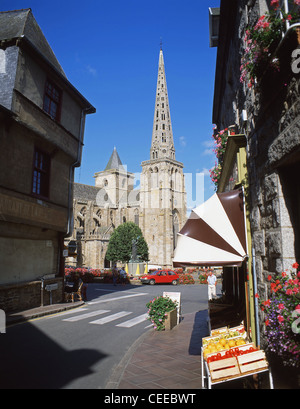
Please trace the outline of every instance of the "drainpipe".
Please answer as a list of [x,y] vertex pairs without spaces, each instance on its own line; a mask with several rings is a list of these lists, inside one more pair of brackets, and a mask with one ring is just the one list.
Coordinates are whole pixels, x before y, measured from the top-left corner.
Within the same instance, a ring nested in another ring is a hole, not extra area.
[[[260,345],[260,336],[259,325],[258,306],[258,301],[256,297],[254,298],[255,304],[254,309],[255,313],[256,331],[256,346],[259,347]],[[257,294],[257,286],[256,267],[256,262],[255,251],[253,247],[252,248],[252,258],[253,270],[252,268],[253,278],[254,296]]]

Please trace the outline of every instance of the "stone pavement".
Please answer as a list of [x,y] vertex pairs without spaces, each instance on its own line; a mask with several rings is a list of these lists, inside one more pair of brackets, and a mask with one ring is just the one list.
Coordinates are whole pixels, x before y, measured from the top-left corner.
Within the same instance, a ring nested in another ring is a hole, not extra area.
[[207,311],[201,311],[196,313],[186,314],[180,324],[176,326],[170,331],[155,331],[152,329],[143,335],[132,348],[117,368],[107,384],[106,388],[117,389],[197,389],[201,388],[201,367],[200,358],[202,337],[207,336]]

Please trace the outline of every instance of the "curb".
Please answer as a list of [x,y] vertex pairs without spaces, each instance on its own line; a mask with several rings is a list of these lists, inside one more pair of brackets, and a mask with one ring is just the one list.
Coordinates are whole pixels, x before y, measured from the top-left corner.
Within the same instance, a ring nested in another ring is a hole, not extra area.
[[129,363],[131,358],[135,352],[137,348],[144,340],[153,329],[154,328],[151,328],[140,336],[131,346],[125,354],[121,360],[111,371],[111,373],[107,382],[104,388],[105,389],[118,389],[118,387],[122,378],[126,368]]

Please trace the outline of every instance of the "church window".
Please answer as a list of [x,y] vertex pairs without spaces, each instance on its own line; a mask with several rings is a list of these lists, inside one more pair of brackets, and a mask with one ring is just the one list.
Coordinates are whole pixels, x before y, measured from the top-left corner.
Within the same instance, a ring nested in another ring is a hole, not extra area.
[[164,108],[164,103],[162,103],[162,108]]
[[162,129],[165,130],[165,124],[162,124]]
[[34,156],[33,172],[32,189],[32,193],[39,196],[47,198],[49,197],[50,170],[50,164],[51,162],[50,155],[38,149],[35,149]]
[[49,81],[46,82],[44,97],[43,105],[43,109],[46,113],[50,115],[51,118],[59,122],[60,121],[61,101],[61,92],[54,84]]
[[109,185],[108,184],[108,180],[106,179],[104,179],[103,184],[105,186]]

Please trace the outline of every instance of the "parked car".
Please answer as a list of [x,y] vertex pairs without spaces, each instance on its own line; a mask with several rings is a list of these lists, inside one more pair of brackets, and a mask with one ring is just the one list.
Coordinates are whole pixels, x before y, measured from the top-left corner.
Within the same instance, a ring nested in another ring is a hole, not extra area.
[[179,277],[177,273],[171,270],[156,270],[156,271],[148,273],[148,274],[141,277],[140,280],[143,284],[151,284],[151,285],[163,283],[169,283],[175,285],[177,285],[179,281]]

